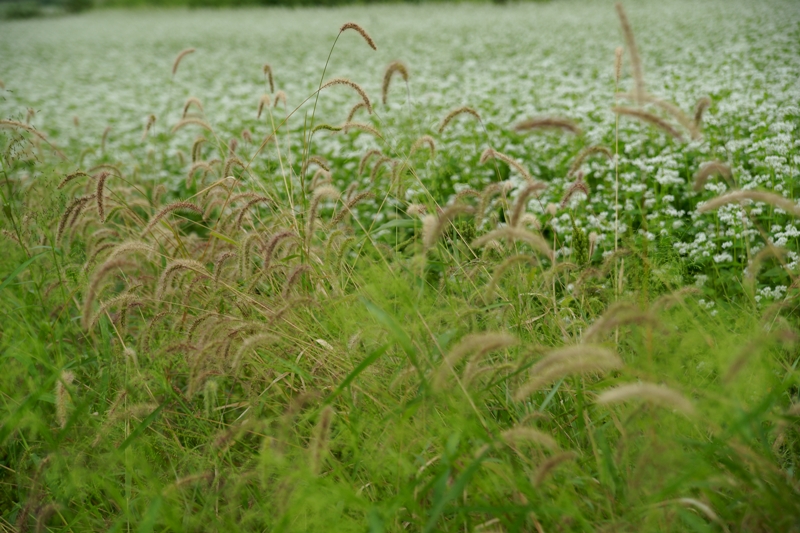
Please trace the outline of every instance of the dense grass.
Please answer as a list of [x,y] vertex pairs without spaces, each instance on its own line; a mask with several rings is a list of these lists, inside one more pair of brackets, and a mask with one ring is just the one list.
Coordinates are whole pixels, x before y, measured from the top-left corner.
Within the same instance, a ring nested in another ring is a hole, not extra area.
[[[798,64],[797,11],[791,4],[737,5],[736,18],[714,19],[729,3],[705,3],[692,21],[654,3],[630,10],[652,103],[614,98],[634,87],[627,51],[620,79],[614,76],[614,47],[626,45],[610,6],[575,4],[588,11],[572,18],[555,6],[522,6],[453,17],[443,10],[397,8],[334,12],[344,20],[381,15],[384,22],[366,26],[379,45],[375,53],[357,32],[315,23],[270,58],[274,88],[254,53],[248,23],[223,12],[216,28],[196,29],[207,14],[188,14],[172,27],[162,14],[143,14],[101,60],[95,44],[115,32],[113,12],[71,20],[8,23],[0,43],[6,66],[2,130],[1,351],[0,522],[8,530],[267,531],[795,531],[800,529],[798,390],[797,232],[793,211],[798,172],[796,82],[788,65]],[[663,102],[674,99],[688,116],[678,139],[651,125],[610,111],[620,103],[677,122]],[[361,96],[343,83],[318,92],[323,80],[344,76],[364,86],[375,112],[358,109],[349,128],[339,129]],[[407,85],[397,72],[382,103],[382,67],[403,52],[410,74]],[[542,116],[581,127],[515,131],[518,121]],[[274,11],[276,43],[301,27],[290,12]],[[150,56],[121,54],[149,26]],[[774,194],[706,209],[736,190]],[[730,46],[717,65],[701,52],[716,39]],[[717,159],[721,170],[693,188],[698,169]],[[461,105],[474,106],[440,129],[445,114]],[[706,95],[712,105],[698,121],[692,106]],[[562,34],[578,35],[564,51],[549,39]],[[48,54],[65,33],[76,39],[60,53]],[[582,150],[592,145],[607,149],[575,164]],[[698,48],[669,49],[685,33]],[[444,47],[452,37],[465,39],[461,52]],[[540,32],[521,32],[534,15]],[[534,44],[541,56],[520,63]],[[580,50],[595,35],[603,45]],[[197,50],[172,63],[187,45]]]

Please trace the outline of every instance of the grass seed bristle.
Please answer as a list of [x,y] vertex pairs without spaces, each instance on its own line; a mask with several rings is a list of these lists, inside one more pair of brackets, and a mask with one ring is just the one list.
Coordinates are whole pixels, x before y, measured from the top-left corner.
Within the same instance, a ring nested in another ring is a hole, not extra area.
[[189,110],[192,106],[197,107],[201,113],[205,111],[201,102],[197,97],[192,96],[186,99],[183,110],[182,118],[186,118],[187,114]]
[[507,445],[513,448],[522,443],[528,443],[542,446],[550,450],[557,450],[558,446],[554,438],[549,434],[534,428],[521,426],[517,426],[501,433],[499,438]]
[[173,64],[172,71],[172,76],[174,77],[183,58],[188,55],[195,52],[197,50],[194,48],[188,48],[181,51],[176,57]]
[[362,101],[357,103],[353,106],[349,112],[345,121],[345,123],[347,123],[351,122],[358,111],[363,108],[365,109],[367,107],[365,103]]
[[592,145],[583,148],[575,157],[571,165],[567,175],[570,176],[574,175],[580,168],[584,161],[589,157],[596,154],[603,154],[609,161],[613,161],[614,157],[610,150],[604,146]]
[[269,108],[271,104],[270,100],[270,96],[267,94],[263,94],[259,99],[257,110],[257,119],[260,119],[262,113],[264,108]]
[[469,214],[474,212],[473,208],[467,205],[461,204],[454,204],[445,208],[433,224],[427,222],[428,216],[423,221],[423,231],[422,235],[423,247],[423,252],[431,249],[436,243],[447,225],[458,216],[464,214]]
[[320,91],[329,87],[337,85],[344,85],[353,89],[361,98],[369,114],[372,114],[372,107],[369,98],[363,88],[358,84],[346,78],[333,78],[320,87]]
[[408,83],[409,75],[406,65],[399,61],[392,61],[387,67],[385,71],[382,86],[382,101],[385,106],[387,104],[388,92],[392,76],[395,74],[399,74],[407,84]]
[[273,71],[271,66],[269,63],[265,63],[262,68],[264,76],[267,78],[269,85],[270,89],[270,93],[274,93],[275,91],[273,76]]
[[596,398],[596,404],[605,405],[633,400],[641,400],[656,404],[661,406],[675,409],[687,415],[691,415],[695,413],[695,409],[691,402],[678,392],[668,387],[651,383],[636,383],[634,384],[622,385],[605,391]]
[[518,162],[512,158],[502,153],[497,151],[490,147],[484,150],[479,160],[479,164],[484,164],[491,159],[498,159],[504,162],[518,171],[525,180],[529,182],[534,181],[530,173]]
[[432,379],[434,386],[439,387],[452,372],[454,368],[463,358],[472,353],[482,356],[490,352],[505,349],[515,345],[519,342],[516,337],[510,334],[502,332],[488,332],[467,335],[458,342],[443,359]]
[[377,52],[377,47],[374,41],[366,31],[361,26],[353,22],[349,22],[342,25],[340,29],[340,34],[347,30],[351,29],[359,33],[370,47]]
[[188,125],[196,125],[208,131],[213,131],[210,125],[206,122],[199,118],[195,117],[187,117],[182,119],[178,123],[177,122],[170,132],[174,133]]
[[574,451],[567,451],[554,455],[541,463],[533,476],[533,485],[537,487],[541,486],[544,481],[554,469],[563,463],[577,458],[578,456]]
[[650,124],[662,130],[680,142],[684,142],[684,137],[674,126],[664,119],[654,114],[642,109],[618,106],[614,106],[611,111],[617,114],[628,116]]
[[70,401],[69,393],[67,388],[72,385],[75,378],[74,372],[66,370],[61,373],[59,380],[56,382],[56,389],[55,393],[56,401],[56,413],[58,422],[61,429],[65,428],[67,421],[68,409]]
[[517,198],[513,206],[512,214],[510,220],[510,225],[515,227],[520,225],[521,217],[525,210],[530,196],[539,191],[546,189],[547,185],[541,182],[535,181],[525,186],[519,193]]
[[557,117],[538,117],[521,121],[514,125],[514,130],[519,132],[524,131],[528,131],[540,129],[557,129],[577,135],[582,135],[582,129],[573,121],[569,119]]
[[[615,5],[625,39],[631,65],[631,69],[635,85],[635,94],[641,99],[646,93],[641,61],[631,25],[630,24],[622,4],[618,1]],[[639,99],[639,104],[643,101]]]
[[701,192],[704,188],[709,177],[715,174],[722,176],[730,185],[734,186],[735,184],[732,179],[732,172],[730,166],[720,161],[711,161],[702,164],[694,177],[694,185],[693,187],[695,192]]
[[541,236],[519,227],[514,227],[506,226],[489,232],[472,242],[471,247],[478,248],[486,245],[491,242],[498,241],[504,239],[514,241],[522,241],[528,243],[534,250],[538,251],[552,261],[554,254],[546,240]]
[[574,345],[553,350],[529,369],[529,373],[532,377],[518,389],[514,395],[515,401],[522,401],[543,386],[556,380],[570,375],[592,373],[600,373],[621,368],[623,363],[620,357],[612,351],[604,347],[595,345]]
[[444,118],[440,124],[438,131],[441,134],[450,122],[456,117],[462,114],[468,114],[476,118],[478,121],[482,123],[481,117],[478,112],[474,109],[467,106],[463,106],[450,111]]
[[695,106],[694,121],[695,128],[699,129],[701,127],[704,114],[706,110],[710,107],[711,103],[711,99],[706,96],[699,98]]
[[203,215],[203,210],[199,207],[189,202],[182,201],[178,201],[167,205],[163,208],[154,216],[153,216],[139,236],[143,237],[146,236],[155,226],[160,220],[173,211],[184,210],[192,211],[200,215]]
[[436,153],[436,145],[435,141],[431,136],[427,135],[423,135],[414,142],[411,147],[409,151],[409,159],[420,149],[425,145],[427,145],[430,151],[430,158],[433,159]]
[[740,203],[746,200],[767,203],[788,213],[796,217],[800,217],[800,207],[794,201],[774,193],[756,190],[736,190],[714,198],[704,203],[697,208],[698,212],[703,213],[719,208],[730,203]]

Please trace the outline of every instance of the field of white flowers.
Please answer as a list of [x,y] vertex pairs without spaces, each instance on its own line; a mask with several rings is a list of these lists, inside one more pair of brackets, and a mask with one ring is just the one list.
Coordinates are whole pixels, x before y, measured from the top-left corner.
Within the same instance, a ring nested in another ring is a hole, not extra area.
[[[624,42],[611,4],[566,0],[543,4],[483,5],[386,6],[334,9],[210,11],[99,11],[76,17],[2,23],[0,34],[1,80],[0,116],[28,121],[62,146],[81,148],[84,167],[102,161],[101,136],[109,128],[105,148],[118,162],[135,168],[154,151],[154,143],[169,143],[171,153],[187,152],[197,131],[189,127],[171,135],[187,97],[199,97],[211,127],[239,143],[241,154],[250,155],[271,128],[265,115],[256,119],[259,97],[270,90],[261,67],[271,64],[277,90],[285,91],[290,111],[315,91],[340,24],[351,19],[360,22],[378,42],[377,52],[368,49],[356,34],[343,34],[327,67],[325,78],[346,77],[364,86],[377,109],[371,120],[386,134],[386,142],[399,152],[418,136],[431,133],[437,140],[438,156],[417,170],[444,201],[465,187],[481,187],[493,179],[495,167],[477,162],[488,145],[521,161],[533,176],[549,183],[540,200],[530,202],[530,211],[541,214],[549,202],[558,204],[573,178],[565,176],[569,163],[582,146],[597,144],[615,148],[615,116],[610,107],[627,102],[615,99],[614,48]],[[695,212],[698,203],[731,187],[725,180],[713,177],[699,194],[692,191],[692,177],[703,162],[717,160],[730,164],[738,188],[761,188],[796,197],[800,159],[800,106],[800,6],[792,1],[647,1],[627,6],[640,49],[648,91],[674,103],[691,115],[697,99],[708,95],[713,103],[704,118],[705,139],[680,142],[649,126],[623,117],[620,122],[620,235],[643,235],[691,261],[698,285],[710,268],[742,272],[747,249],[754,253],[765,242],[737,204],[703,216]],[[572,221],[597,235],[600,249],[613,250],[615,166],[604,158],[593,158],[583,166],[591,197],[576,194],[550,223],[562,238],[554,243],[560,255],[568,257]],[[314,136],[312,152],[333,161],[333,181],[343,189],[356,179],[357,159],[379,143],[372,135],[320,132]],[[341,124],[358,96],[343,86],[322,91],[314,123]],[[581,137],[555,132],[520,134],[511,129],[517,121],[539,115],[572,118],[584,131]],[[772,243],[783,246],[800,235],[794,221],[764,207],[764,226]],[[383,70],[391,60],[402,60],[410,70],[408,92],[400,81],[392,84],[388,105],[379,104]],[[440,136],[437,125],[450,109],[469,104],[481,114],[485,128],[469,116],[459,118]],[[299,133],[308,126],[314,102],[313,98],[288,120],[289,130]],[[159,166],[152,179],[181,181],[190,163]],[[178,51],[191,47],[197,51],[185,58],[173,80],[170,67]],[[763,286],[761,298],[779,298],[786,288],[778,282]],[[287,137],[296,160],[302,152],[302,134]],[[151,135],[143,140],[142,131],[149,115],[158,117]],[[273,169],[256,159],[254,170],[268,180]],[[626,65],[619,91],[631,90],[632,81]],[[795,269],[798,253],[789,250],[789,268]],[[411,186],[406,194],[409,202],[420,192]],[[252,144],[241,138],[244,128],[252,134]],[[274,119],[281,121],[285,112],[278,107]]]

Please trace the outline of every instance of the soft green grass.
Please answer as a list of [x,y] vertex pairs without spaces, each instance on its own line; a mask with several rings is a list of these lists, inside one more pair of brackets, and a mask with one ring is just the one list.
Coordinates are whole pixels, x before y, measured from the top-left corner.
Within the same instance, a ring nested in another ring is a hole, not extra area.
[[[173,57],[187,42],[144,60],[130,56],[132,73],[154,61],[151,89],[113,109],[113,133],[103,142],[101,102],[115,100],[114,92],[65,93],[57,103],[20,75],[26,57],[52,37],[13,38],[27,27],[8,25],[0,46],[23,53],[10,63],[3,109],[9,119],[26,122],[25,106],[34,105],[61,157],[27,125],[3,123],[0,297],[0,525],[16,531],[793,531],[800,530],[796,231],[793,217],[765,202],[736,204],[701,215],[698,205],[735,187],[768,189],[793,199],[798,155],[790,135],[798,118],[783,65],[797,57],[790,35],[750,34],[752,58],[687,59],[691,51],[668,54],[669,29],[690,34],[728,3],[704,3],[693,22],[675,15],[676,6],[637,5],[629,11],[639,39],[651,90],[673,95],[685,110],[706,92],[713,93],[702,139],[681,143],[637,122],[614,120],[613,46],[621,44],[610,5],[585,5],[585,18],[568,16],[554,4],[475,9],[496,23],[471,50],[482,50],[477,68],[465,52],[451,80],[427,69],[446,63],[448,48],[408,44],[438,21],[469,35],[479,18],[450,19],[438,8],[380,7],[362,14],[396,15],[396,21],[366,26],[376,40],[417,54],[404,104],[401,79],[393,79],[388,107],[379,105],[380,75],[364,83],[377,112],[356,115],[382,134],[310,132],[310,123],[340,124],[358,97],[347,87],[332,89],[290,114],[318,86],[320,75],[360,77],[379,61],[352,30],[341,35],[328,63],[324,62],[338,29],[290,42],[278,68],[291,104],[251,119],[262,88],[246,89],[253,80],[213,82],[214,68],[230,68],[246,54],[201,61],[203,49],[185,57],[174,80],[167,82]],[[486,70],[488,50],[515,50],[503,24],[524,26],[523,16],[533,14],[554,34],[588,24],[579,41],[605,31],[603,74],[561,72],[546,60],[533,66],[550,91],[540,92],[512,57]],[[522,204],[524,239],[481,244],[480,237],[508,224],[525,182],[513,165],[477,162],[487,146],[511,156],[548,187]],[[560,205],[576,153],[594,143],[619,153],[620,227],[613,226],[617,166],[598,157],[581,166],[590,192]],[[744,3],[714,31],[732,46],[745,42],[725,28],[790,28],[796,11],[777,18]],[[514,121],[545,112],[577,119],[585,133],[514,133]],[[204,88],[202,121],[170,133],[183,111],[185,77]],[[733,169],[735,185],[714,177],[700,194],[692,191],[692,177],[702,162],[719,158]],[[461,115],[442,134],[436,130],[444,112],[465,103],[476,106],[483,120]],[[700,64],[719,74],[738,64],[763,66],[704,86]],[[534,91],[529,101],[486,80],[500,73]],[[359,177],[359,160],[372,147],[393,160],[369,179],[377,155]],[[161,208],[181,199],[204,211],[175,210],[144,232]],[[115,13],[102,13],[38,28],[113,20]],[[437,153],[410,148],[423,133],[433,136]],[[330,161],[331,183],[315,162],[302,172],[310,154]],[[85,121],[54,117],[57,106],[89,114]],[[64,216],[76,198],[102,192],[104,222],[95,196]],[[446,219],[453,204],[464,208],[431,239],[431,226]],[[85,66],[75,57],[74,76],[54,83],[73,88]],[[134,24],[168,25],[164,14],[146,14]],[[141,121],[154,109],[164,109],[143,138]],[[459,77],[483,69],[482,84],[471,85]],[[265,12],[299,26],[300,14]],[[175,45],[191,25],[176,22]],[[339,217],[352,197],[372,193]],[[193,159],[208,165],[186,178]],[[248,95],[242,112],[230,95]],[[223,27],[242,20],[223,12]],[[360,11],[332,11],[355,20]],[[77,44],[92,49],[92,35]],[[273,130],[279,142],[263,143]],[[752,104],[758,86],[765,97]]]

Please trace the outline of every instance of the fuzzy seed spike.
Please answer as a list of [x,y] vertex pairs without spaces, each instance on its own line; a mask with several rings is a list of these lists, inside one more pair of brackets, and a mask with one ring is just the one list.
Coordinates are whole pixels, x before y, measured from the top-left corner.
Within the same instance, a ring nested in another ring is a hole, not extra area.
[[476,240],[471,245],[474,249],[501,239],[516,240],[520,240],[527,243],[534,249],[545,255],[548,259],[552,260],[554,256],[553,252],[546,240],[542,237],[522,228],[512,227],[506,226],[489,232]]
[[596,404],[605,405],[633,400],[641,400],[658,405],[663,407],[672,408],[686,415],[692,415],[696,412],[691,402],[678,392],[666,386],[649,383],[638,383],[634,384],[622,385],[605,391],[596,398]]
[[601,373],[620,368],[623,364],[619,356],[607,348],[595,345],[575,345],[557,349],[552,351],[530,368],[531,379],[520,387],[514,395],[515,400],[520,401],[525,399],[542,386],[569,375],[592,373]]
[[183,58],[190,54],[194,53],[197,50],[194,48],[188,48],[181,51],[176,57],[173,63],[172,72],[173,79]]
[[346,78],[333,78],[320,87],[320,91],[329,87],[337,85],[344,85],[353,89],[361,97],[364,104],[369,113],[372,114],[372,107],[369,98],[363,88],[358,84]]
[[626,13],[621,3],[617,2],[615,5],[628,50],[632,73],[635,85],[635,91],[639,104],[646,93],[641,61],[631,25],[630,24]]
[[545,129],[556,129],[571,133],[575,135],[582,135],[582,130],[575,122],[569,119],[557,117],[538,117],[522,121],[514,125],[514,130],[518,132]]
[[273,71],[271,66],[269,63],[265,63],[262,69],[264,74],[268,81],[270,89],[270,93],[274,93],[275,91],[273,76]]
[[462,114],[468,114],[474,117],[480,122],[482,122],[481,118],[478,112],[474,109],[467,106],[463,106],[450,111],[444,118],[440,124],[438,131],[441,135],[445,129],[450,122],[456,117]]
[[348,30],[353,30],[360,34],[366,42],[373,50],[377,51],[377,47],[374,41],[366,31],[361,26],[353,22],[349,22],[342,25],[340,29],[340,34]]
[[650,124],[662,130],[680,142],[684,141],[683,135],[671,124],[664,119],[650,112],[640,109],[618,106],[612,108],[612,112],[616,113],[616,114],[628,116]]
[[408,83],[409,75],[406,65],[399,61],[392,61],[387,67],[384,74],[382,89],[382,101],[385,106],[387,104],[388,94],[391,79],[394,74],[399,74],[407,84]]
[[168,214],[174,211],[183,210],[189,210],[201,215],[203,214],[203,210],[194,204],[189,202],[179,201],[167,205],[158,212],[149,222],[141,233],[141,238],[148,234],[150,230],[154,228],[156,224]]
[[750,200],[756,202],[763,202],[779,208],[796,217],[800,217],[800,207],[793,201],[776,194],[768,192],[755,190],[737,190],[714,198],[698,207],[698,212],[702,213],[717,209],[722,206],[731,203],[739,203],[745,200]]

